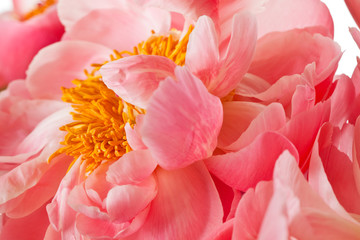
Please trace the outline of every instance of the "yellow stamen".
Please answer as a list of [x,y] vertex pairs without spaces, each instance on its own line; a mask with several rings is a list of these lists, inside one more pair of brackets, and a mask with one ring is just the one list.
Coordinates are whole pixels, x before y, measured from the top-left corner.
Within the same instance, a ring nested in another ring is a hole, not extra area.
[[[67,132],[64,141],[60,144],[65,145],[50,156],[49,161],[60,154],[64,153],[77,159],[81,156],[81,160],[86,162],[86,172],[89,174],[101,164],[105,162],[117,160],[126,153],[132,150],[127,141],[125,130],[125,126],[127,123],[133,128],[136,123],[136,116],[140,114],[145,114],[145,110],[135,106],[123,100],[119,97],[102,82],[102,77],[98,72],[101,67],[109,61],[99,64],[91,64],[93,68],[91,72],[84,70],[86,78],[85,80],[74,79],[73,82],[76,86],[72,88],[62,88],[63,93],[62,100],[66,102],[71,103],[74,110],[71,114],[74,121],[61,127],[60,130]],[[131,55],[136,55],[141,54],[163,56],[167,57],[179,65],[184,65],[187,44],[193,27],[191,26],[185,36],[179,41],[176,35],[162,36],[158,36],[154,34],[146,41],[142,42],[133,48],[133,52],[125,51],[119,52],[114,49],[114,54],[110,56],[110,62]]]
[[34,9],[23,16],[22,16],[21,20],[24,21],[25,21],[37,15],[39,15],[46,11],[50,6],[54,5],[57,1],[58,0],[42,0],[41,2],[37,4],[36,8],[34,8]]

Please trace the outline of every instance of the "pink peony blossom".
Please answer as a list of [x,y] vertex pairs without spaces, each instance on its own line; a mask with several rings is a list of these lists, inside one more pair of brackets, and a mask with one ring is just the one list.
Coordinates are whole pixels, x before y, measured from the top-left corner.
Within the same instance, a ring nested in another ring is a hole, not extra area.
[[358,26],[360,26],[360,1],[358,0],[345,0],[345,2],[349,10]]
[[[310,161],[318,142],[318,133],[324,123],[330,121],[334,128],[343,126],[351,112],[349,105],[355,94],[347,96],[345,109],[341,107],[340,95],[351,92],[351,84],[342,78],[332,82],[341,53],[339,46],[332,41],[333,29],[331,17],[324,4],[316,0],[282,1],[158,1],[154,0],[132,1],[80,1],[61,0],[59,4],[59,16],[66,29],[63,41],[51,45],[41,50],[30,64],[25,82],[13,82],[3,94],[4,112],[10,111],[18,97],[25,102],[37,101],[34,112],[25,107],[17,112],[3,131],[12,137],[4,149],[9,157],[5,157],[0,179],[4,185],[0,208],[4,224],[1,234],[9,238],[16,236],[11,229],[26,223],[53,197],[46,207],[50,222],[44,221],[37,236],[44,235],[46,239],[213,239],[234,236],[251,227],[261,237],[273,234],[289,235],[289,223],[294,215],[304,218],[308,213],[300,206],[283,217],[282,212],[290,203],[304,201],[305,205],[322,210],[319,216],[310,212],[310,220],[329,214],[344,225],[357,228],[357,223],[345,214],[341,215],[313,192],[304,180],[298,167],[305,173],[310,165],[309,175],[315,169]],[[243,217],[255,202],[261,205],[253,221],[244,223]],[[16,114],[37,116],[36,121],[22,122]],[[276,164],[273,184],[258,183],[272,178],[275,161],[285,151]],[[254,200],[251,187],[259,189],[259,198]],[[43,115],[36,115],[42,108],[42,103],[46,104]],[[14,94],[15,88],[18,83],[21,94]],[[279,217],[281,221],[271,222],[271,216]],[[10,134],[16,125],[19,135]],[[74,105],[72,110],[61,99]],[[259,230],[262,221],[265,228]],[[241,192],[249,190],[243,197]]]
[[0,39],[0,43],[2,50],[0,53],[0,88],[6,87],[9,82],[16,79],[21,79],[25,77],[25,73],[31,61],[40,49],[54,42],[59,41],[64,31],[63,27],[59,21],[56,10],[56,6],[50,6],[47,8],[48,5],[52,5],[54,1],[49,0],[42,4],[37,6],[38,1],[28,1],[14,0],[14,12],[8,12],[0,14],[0,30],[2,33]]

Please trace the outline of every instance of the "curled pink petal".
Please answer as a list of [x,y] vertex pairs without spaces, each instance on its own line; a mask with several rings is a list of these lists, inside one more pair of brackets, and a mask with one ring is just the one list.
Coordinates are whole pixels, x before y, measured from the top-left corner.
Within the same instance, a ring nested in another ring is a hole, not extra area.
[[129,56],[116,61],[113,61],[103,66],[100,70],[104,83],[119,96],[126,101],[140,107],[144,108],[147,106],[149,99],[157,88],[160,82],[169,76],[173,77],[176,64],[168,58],[160,56],[136,55],[138,56]]
[[193,162],[210,156],[215,148],[217,141],[217,137],[221,127],[222,121],[222,106],[220,100],[216,97],[210,94],[200,80],[193,76],[184,68],[179,67],[175,69],[177,81],[170,78],[160,83],[159,87],[154,93],[150,100],[144,120],[143,126],[141,130],[143,141],[150,151],[153,156],[158,162],[160,166],[166,169],[172,169],[187,166]]
[[281,153],[285,150],[289,150],[298,159],[298,154],[296,149],[290,141],[280,134],[273,132],[266,132],[261,134],[246,147],[236,152],[233,152],[222,155],[213,156],[205,161],[208,168],[212,173],[224,182],[234,188],[241,191],[246,191],[248,188],[256,186],[257,183],[262,180],[267,180],[271,179],[273,169],[276,161]]
[[358,0],[345,0],[345,2],[349,10],[358,26],[360,27],[360,1]]

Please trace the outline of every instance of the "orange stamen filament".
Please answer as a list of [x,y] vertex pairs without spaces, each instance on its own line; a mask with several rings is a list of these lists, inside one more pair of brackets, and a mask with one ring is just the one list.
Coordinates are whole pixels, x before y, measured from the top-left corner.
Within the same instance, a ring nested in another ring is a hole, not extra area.
[[42,0],[41,2],[37,4],[36,8],[35,8],[23,16],[22,16],[21,20],[24,21],[25,21],[33,17],[41,14],[46,11],[49,7],[55,4],[56,4],[57,0]]

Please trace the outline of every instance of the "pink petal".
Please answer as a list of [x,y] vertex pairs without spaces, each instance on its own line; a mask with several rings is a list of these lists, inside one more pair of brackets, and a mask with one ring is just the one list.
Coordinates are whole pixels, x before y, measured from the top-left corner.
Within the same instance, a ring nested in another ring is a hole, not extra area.
[[[226,96],[229,92],[233,90],[240,80],[248,70],[252,59],[254,55],[256,42],[257,30],[256,20],[254,16],[246,13],[244,14],[236,14],[233,18],[233,25],[232,30],[231,37],[224,56],[221,63],[222,67],[215,81],[216,85],[212,84],[208,89],[214,94],[220,97]],[[225,75],[222,77],[222,71],[225,71]]]
[[[323,103],[319,103],[314,107],[307,111],[298,114],[291,119],[280,131],[283,134],[294,144],[298,151],[300,158],[299,166],[302,170],[306,171],[308,165],[307,159],[311,150],[313,144],[316,138],[318,132],[320,128],[324,122],[328,121],[330,112],[330,102],[325,102]],[[313,119],[310,122],[309,119]]]
[[356,203],[360,200],[359,192],[357,191],[353,176],[353,170],[351,161],[346,155],[338,150],[335,146],[331,145],[331,138],[335,138],[337,134],[336,130],[329,124],[323,126],[314,145],[309,168],[309,183],[312,187],[323,199],[331,208],[344,218],[351,219],[350,215],[345,210],[345,209],[349,212],[356,213],[360,213],[360,205]]
[[256,239],[258,234],[268,205],[270,201],[271,197],[273,193],[273,188],[271,183],[267,182],[261,182],[257,184],[255,189],[249,189],[243,196],[240,201],[235,214],[234,227],[232,239],[236,240],[247,239],[251,238]]
[[[0,189],[0,204],[3,204],[12,199],[18,196],[37,184],[44,175],[57,161],[52,161],[50,165],[47,161],[50,155],[56,151],[60,147],[59,143],[63,137],[63,133],[57,129],[63,125],[64,121],[67,117],[63,110],[55,113],[41,122],[38,126],[19,146],[28,151],[19,151],[22,152],[29,152],[35,155],[28,159],[25,158],[23,163],[14,168],[7,173],[0,176],[0,183],[2,187]],[[34,146],[34,142],[38,142],[38,146]],[[69,113],[67,109],[65,113]],[[31,141],[31,146],[28,145]],[[57,175],[53,176],[57,178]]]
[[64,41],[52,45],[40,51],[31,64],[27,73],[28,75],[26,82],[31,95],[36,98],[60,99],[62,95],[61,87],[71,87],[74,85],[70,82],[75,79],[85,79],[84,69],[88,69],[92,63],[102,63],[106,60],[108,60],[111,53],[111,50],[105,47],[93,43],[78,41]]
[[142,139],[140,131],[141,128],[143,123],[144,116],[145,115],[141,114],[137,116],[136,117],[136,123],[134,127],[132,128],[128,122],[125,126],[126,137],[128,142],[130,146],[133,150],[142,150],[147,149],[147,148],[143,142]]
[[15,219],[7,219],[5,225],[1,228],[0,235],[0,239],[5,239],[9,240],[16,239],[21,239],[34,240],[43,239],[48,226],[49,226],[49,221],[46,213],[45,206],[44,206],[33,213],[23,218]]
[[190,35],[186,55],[186,61],[185,63],[189,70],[197,76],[204,82],[205,86],[210,87],[211,81],[218,74],[219,62],[220,62],[219,49],[218,35],[215,28],[214,24],[211,18],[207,16],[201,16],[198,20],[193,31]]
[[79,169],[81,160],[79,158],[73,165],[68,172],[61,182],[57,192],[53,199],[51,203],[46,207],[50,222],[55,231],[61,231],[63,238],[67,239],[71,239],[71,236],[76,236],[75,225],[76,212],[67,204],[69,194],[72,189],[77,185],[80,180],[80,173]]
[[298,85],[292,97],[291,102],[291,117],[292,117],[302,112],[310,110],[315,104],[315,97],[316,93],[314,88],[309,86],[310,85]]
[[235,101],[228,102],[224,102],[223,105],[224,116],[223,117],[223,123],[218,139],[218,146],[222,149],[237,140],[240,136],[248,127],[251,123],[265,108],[265,106],[261,104],[251,102]]
[[[169,13],[154,9],[145,10],[125,9],[112,8],[110,9],[97,9],[92,11],[73,25],[66,33],[66,38],[73,40],[81,40],[88,41],[104,45],[112,49],[115,49],[119,51],[127,50],[132,51],[134,46],[143,41],[147,40],[151,35],[152,30],[162,35],[170,29],[170,17]],[[161,21],[162,25],[158,24],[157,20]],[[128,37],[123,37],[125,32]]]
[[351,27],[353,28],[349,28],[349,30],[354,40],[359,48],[360,48],[360,32],[357,28]]
[[333,36],[334,28],[332,18],[328,9],[325,4],[320,1],[314,0],[295,0],[290,2],[286,0],[274,0],[270,1],[267,1],[264,6],[265,10],[260,12],[257,17],[259,29],[259,38],[271,32],[280,31],[285,31],[297,28],[301,28],[321,26],[325,28],[325,34]]
[[220,199],[212,180],[203,163],[199,162],[185,168],[171,171],[167,171],[160,168],[156,170],[158,189],[158,193],[154,200],[152,201],[148,217],[141,229],[133,235],[133,239],[149,239],[153,238],[162,239],[201,239],[211,233],[213,229],[221,226],[223,215],[222,208]]
[[100,70],[104,83],[119,96],[126,101],[140,107],[145,108],[149,100],[153,93],[157,88],[160,82],[169,76],[174,76],[175,63],[166,57],[158,56],[139,55],[135,56],[131,56],[123,58],[122,59],[105,64]]
[[109,216],[111,220],[120,222],[124,222],[131,221],[135,217],[148,206],[157,194],[157,188],[155,179],[152,175],[151,177],[145,180],[141,183],[137,185],[123,185],[114,187],[110,190],[106,199],[106,205]]
[[204,15],[211,16],[216,16],[217,5],[217,1],[215,0],[197,0],[199,1],[187,0],[180,1],[172,0],[165,1],[157,0],[150,0],[149,2],[149,6],[156,6],[165,9],[169,11],[176,12],[180,13],[193,20],[197,20],[200,16]]
[[220,100],[208,92],[200,80],[193,76],[184,68],[178,67],[175,71],[178,81],[169,78],[161,83],[150,100],[141,131],[143,137],[143,141],[150,151],[161,167],[168,169],[180,168],[188,165],[195,161],[208,157],[211,155],[216,146],[218,134],[220,130],[222,122],[222,106]]
[[330,122],[337,126],[341,127],[349,118],[351,113],[352,107],[355,100],[355,89],[351,79],[344,75],[342,75],[338,81],[337,79],[337,84],[335,89],[331,97],[331,107]]
[[61,237],[61,233],[58,232],[54,230],[54,229],[50,224],[49,227],[48,227],[44,237],[44,240],[62,240]]
[[275,131],[285,126],[286,122],[286,118],[284,110],[281,104],[277,103],[273,103],[268,106],[264,108],[264,110],[255,117],[251,122],[247,128],[234,142],[227,146],[224,146],[223,149],[227,151],[237,151],[251,143],[257,136],[267,131]]
[[345,2],[349,10],[358,26],[360,26],[360,2],[357,0],[345,0]]
[[[279,32],[271,33],[265,36],[258,41],[253,61],[250,67],[249,72],[258,76],[266,80],[272,84],[282,77],[286,75],[301,74],[307,65],[313,62],[316,62],[316,73],[319,74],[328,69],[328,66],[332,64],[333,60],[341,56],[341,51],[339,46],[331,39],[317,34],[313,35],[306,31],[297,29],[284,32]],[[331,71],[327,76],[323,76],[314,84],[317,84],[330,75]],[[288,46],[285,48],[282,46]]]
[[2,51],[0,51],[0,88],[4,86],[12,80],[23,78],[25,78],[25,72],[33,58],[40,49],[54,42],[59,41],[64,31],[63,27],[60,23],[57,16],[56,9],[50,9],[47,12],[25,22],[21,22],[13,20],[0,19],[0,30],[2,33],[0,40],[0,46],[2,47]]
[[7,216],[15,218],[19,218],[24,217],[30,214],[39,208],[45,203],[49,201],[55,194],[60,182],[65,175],[72,158],[65,155],[63,155],[53,159],[54,163],[46,170],[34,187],[29,188],[23,193],[17,197],[8,201],[4,204],[0,205],[1,210],[5,212],[6,211]]
[[298,154],[296,149],[290,141],[278,133],[272,132],[266,132],[261,134],[246,147],[236,152],[229,153],[222,155],[216,155],[206,160],[206,164],[211,173],[227,184],[236,189],[242,191],[246,191],[248,188],[253,187],[261,180],[267,180],[271,179],[273,169],[276,161],[281,153],[285,150],[289,150],[297,158]]
[[233,231],[234,219],[232,219],[223,223],[220,228],[216,229],[208,238],[208,239],[217,240],[226,240],[231,239]]
[[137,150],[128,153],[124,155],[117,161],[112,164],[109,168],[106,174],[106,180],[114,184],[120,185],[133,184],[139,183],[148,178],[155,169],[157,165],[156,161],[152,157],[148,150]]

